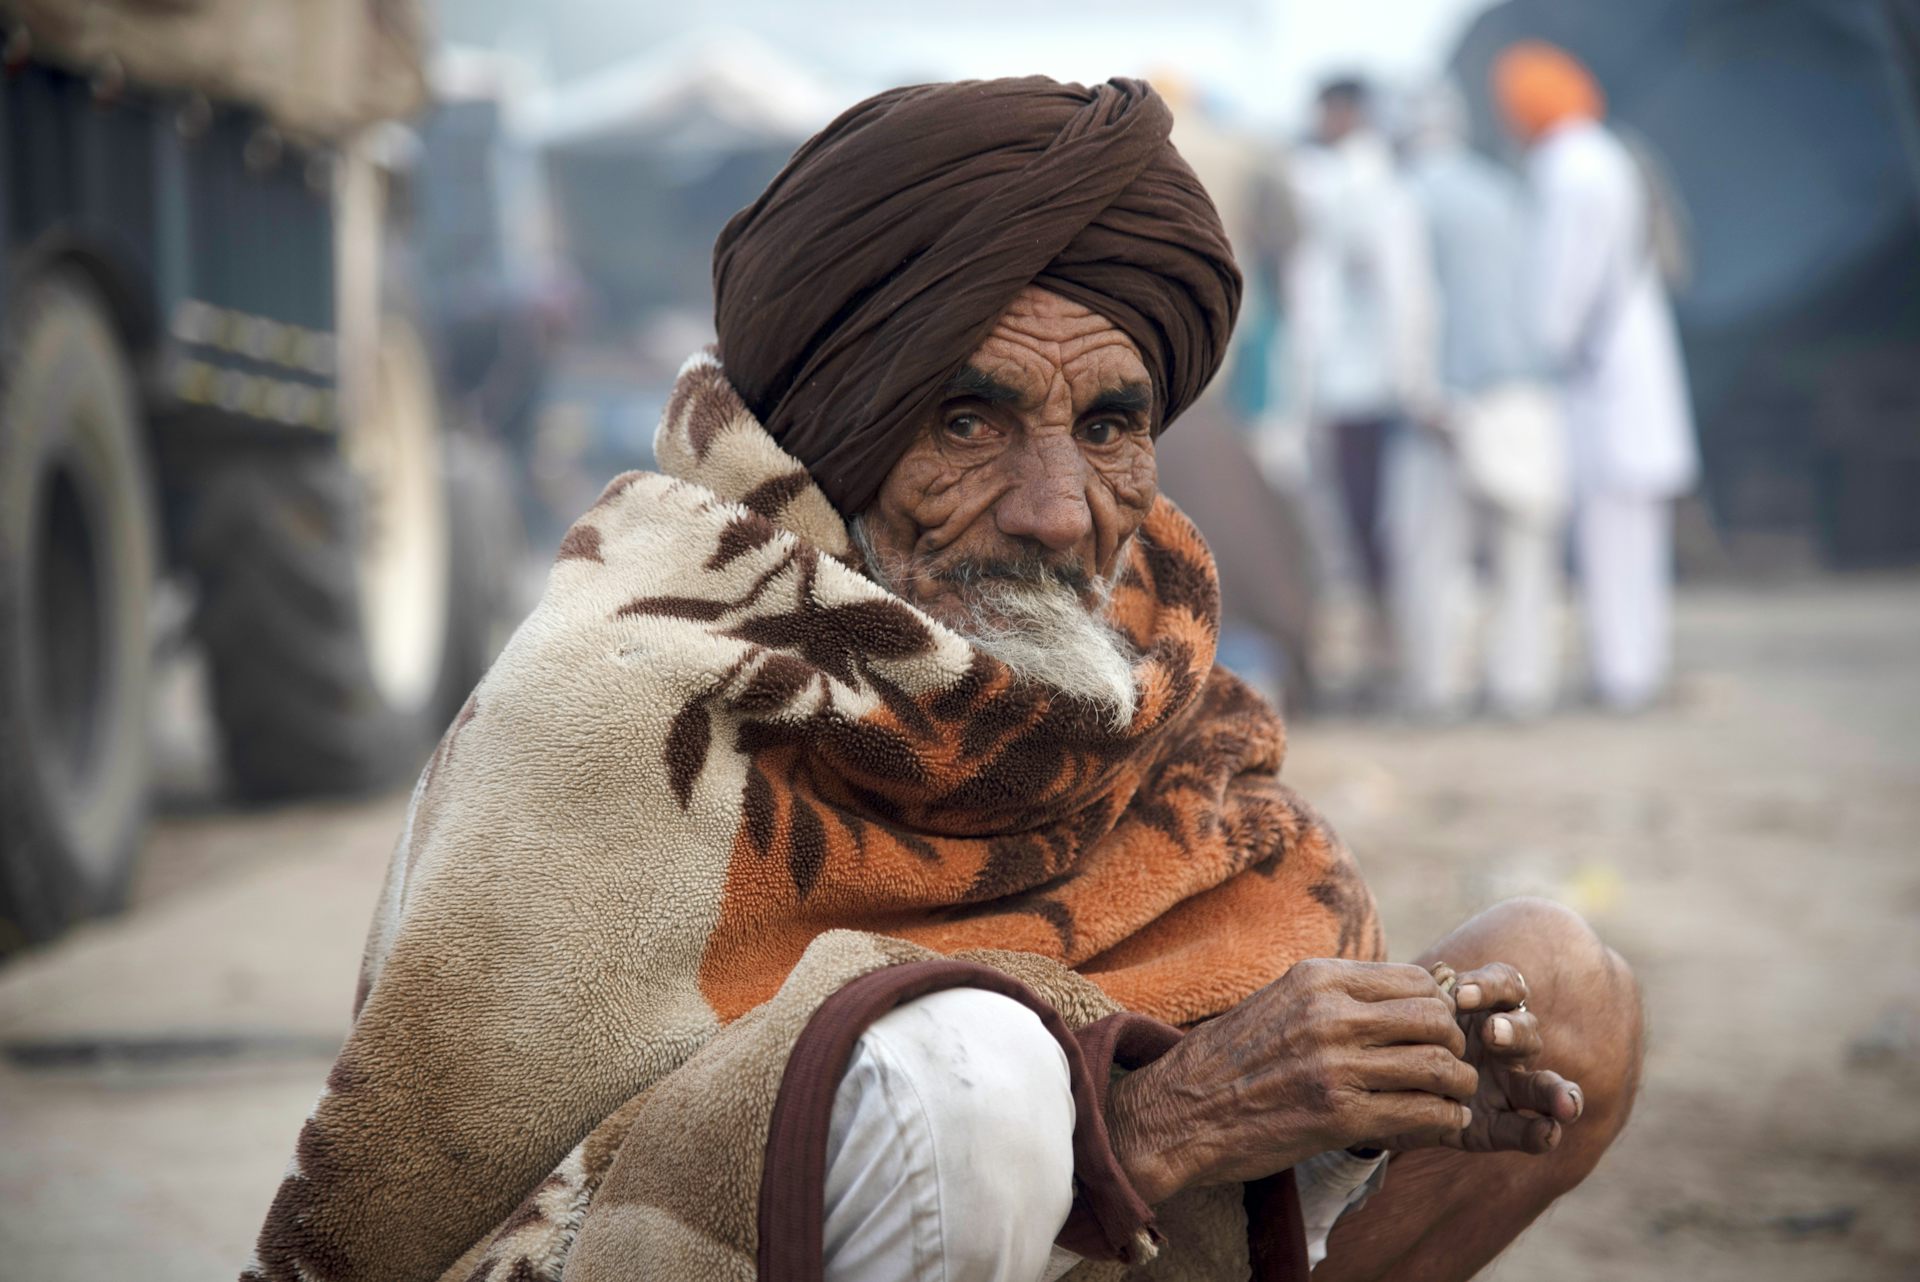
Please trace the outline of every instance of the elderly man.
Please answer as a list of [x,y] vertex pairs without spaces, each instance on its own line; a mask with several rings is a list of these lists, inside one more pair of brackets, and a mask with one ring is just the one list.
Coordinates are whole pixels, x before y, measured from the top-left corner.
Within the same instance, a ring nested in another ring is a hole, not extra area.
[[1212,660],[1219,599],[1204,543],[1154,489],[1159,436],[1212,375],[1238,300],[1238,277],[1210,202],[1168,142],[1169,112],[1145,84],[1118,80],[1091,89],[1034,79],[898,89],[855,107],[818,136],[723,234],[715,256],[719,350],[688,361],[659,431],[663,476],[623,476],[567,536],[545,597],[443,739],[417,789],[368,944],[356,1021],[269,1213],[249,1278],[784,1278],[1299,1277],[1315,1258],[1328,1276],[1442,1278],[1471,1275],[1592,1166],[1625,1121],[1637,1070],[1640,1015],[1627,968],[1571,914],[1539,902],[1493,908],[1408,965],[1387,965],[1371,898],[1343,847],[1277,779],[1284,739],[1276,716]]

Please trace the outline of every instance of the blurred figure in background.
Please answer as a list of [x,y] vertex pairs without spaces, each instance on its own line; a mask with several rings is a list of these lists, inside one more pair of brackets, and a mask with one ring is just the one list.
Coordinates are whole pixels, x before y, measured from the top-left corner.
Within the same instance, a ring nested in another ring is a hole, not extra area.
[[1414,715],[1449,718],[1467,711],[1475,606],[1475,549],[1482,545],[1488,567],[1488,625],[1481,653],[1487,706],[1512,719],[1538,716],[1550,707],[1558,680],[1555,641],[1566,486],[1564,428],[1550,388],[1540,380],[1526,313],[1526,221],[1521,189],[1507,171],[1467,146],[1465,105],[1454,85],[1442,83],[1413,98],[1405,122],[1405,178],[1426,220],[1439,310],[1435,337],[1445,412],[1441,430],[1406,431],[1391,452],[1386,485],[1388,550],[1394,569],[1392,595],[1403,705]]
[[1277,705],[1292,706],[1311,694],[1310,652],[1314,595],[1313,550],[1299,515],[1300,467],[1291,468],[1284,492],[1270,486],[1247,434],[1267,406],[1282,270],[1297,233],[1283,156],[1221,115],[1216,103],[1176,70],[1160,69],[1150,79],[1175,113],[1172,141],[1206,188],[1221,218],[1245,281],[1241,311],[1219,375],[1183,420],[1185,447],[1159,459],[1159,488],[1194,519],[1213,551],[1222,581],[1222,621],[1217,660]]
[[1512,46],[1498,57],[1492,71],[1494,97],[1509,128],[1529,149],[1528,171],[1538,205],[1533,295],[1536,332],[1560,383],[1570,433],[1576,550],[1595,694],[1604,705],[1624,711],[1643,707],[1660,695],[1671,668],[1672,501],[1693,484],[1698,465],[1686,385],[1674,325],[1655,254],[1649,192],[1631,153],[1602,123],[1605,98],[1586,67],[1558,47],[1528,40]]
[[[1382,467],[1389,441],[1413,420],[1430,420],[1439,410],[1433,363],[1431,270],[1420,216],[1397,173],[1390,145],[1372,122],[1368,92],[1358,79],[1331,80],[1319,93],[1315,145],[1303,148],[1293,169],[1302,233],[1288,268],[1287,309],[1291,331],[1295,410],[1308,435],[1310,494],[1339,493],[1338,518],[1318,520],[1331,631],[1362,631],[1362,637],[1330,635],[1320,667],[1332,695],[1350,683],[1364,696],[1376,685],[1386,647],[1385,599],[1390,568],[1381,533]],[[1364,593],[1362,629],[1342,628],[1341,619],[1352,617],[1356,584]],[[1362,651],[1359,673],[1346,674],[1342,649]]]

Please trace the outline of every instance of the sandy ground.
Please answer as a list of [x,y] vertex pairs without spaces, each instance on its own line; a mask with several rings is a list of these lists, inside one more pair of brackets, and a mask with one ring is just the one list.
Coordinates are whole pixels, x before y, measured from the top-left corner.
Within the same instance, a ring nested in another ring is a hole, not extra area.
[[[1635,964],[1650,1006],[1652,1031],[1645,1090],[1631,1129],[1605,1164],[1494,1268],[1498,1279],[1720,1281],[1920,1278],[1920,662],[1920,584],[1909,578],[1688,595],[1680,615],[1684,677],[1672,706],[1631,720],[1573,714],[1532,729],[1319,723],[1297,729],[1287,772],[1358,850],[1384,908],[1396,954],[1404,957],[1478,907],[1512,893],[1545,893],[1582,908]],[[0,1276],[36,1279],[202,1279],[233,1275],[247,1248],[345,1023],[360,941],[402,802],[388,800],[246,813],[179,810],[155,825],[130,913],[0,969]]]

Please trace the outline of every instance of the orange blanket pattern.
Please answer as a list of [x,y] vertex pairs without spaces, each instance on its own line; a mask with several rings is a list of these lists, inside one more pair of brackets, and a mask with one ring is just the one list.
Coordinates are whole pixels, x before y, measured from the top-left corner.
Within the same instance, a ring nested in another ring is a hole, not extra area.
[[[1183,1024],[1225,1011],[1303,956],[1382,956],[1372,899],[1331,831],[1279,780],[1285,729],[1273,710],[1213,660],[1220,607],[1212,557],[1192,524],[1163,498],[1128,552],[1108,616],[1144,656],[1134,672],[1142,696],[1130,727],[1114,734],[1089,707],[1015,679],[996,661],[974,650],[956,680],[914,697],[875,665],[933,653],[939,625],[896,597],[840,603],[811,590],[824,559],[803,542],[782,551],[737,600],[642,597],[622,607],[629,615],[682,617],[752,646],[707,700],[694,700],[675,717],[664,752],[675,780],[698,773],[711,743],[717,703],[749,759],[720,917],[701,962],[699,986],[724,1021],[768,1000],[813,938],[829,928],[862,929],[906,938],[943,952],[994,947],[1042,954],[1084,972],[1126,1007]],[[750,511],[689,554],[719,565],[774,536],[785,491],[805,478],[789,470],[755,480],[712,465],[715,430],[758,431],[715,363],[688,369],[663,430],[682,477],[736,491]],[[833,682],[869,685],[879,701],[857,721],[842,716],[828,690]],[[790,573],[800,584],[790,605],[757,611],[768,583]],[[797,704],[802,715],[758,721],[755,712]]]
[[655,447],[666,475],[627,474],[568,533],[544,597],[447,733],[418,786],[368,944],[358,1019],[279,1192],[249,1277],[431,1277],[497,1224],[598,1121],[675,1069],[726,1024],[770,998],[817,935],[841,928],[904,939],[943,953],[990,947],[1032,953],[1077,970],[1123,1006],[1183,1025],[1223,1012],[1306,956],[1382,957],[1373,899],[1339,840],[1279,779],[1285,737],[1277,714],[1214,660],[1219,600],[1212,558],[1191,523],[1162,499],[1127,549],[1109,615],[1136,647],[1137,712],[1123,731],[1090,706],[1027,681],[858,572],[842,518],[745,409],[711,354],[683,369]]

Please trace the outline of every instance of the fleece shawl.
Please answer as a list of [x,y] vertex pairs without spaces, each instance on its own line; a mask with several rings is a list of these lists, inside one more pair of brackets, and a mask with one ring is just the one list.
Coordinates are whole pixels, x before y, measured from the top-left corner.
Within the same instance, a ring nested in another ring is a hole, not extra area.
[[[778,1076],[795,1029],[837,984],[882,964],[989,949],[1055,995],[1071,989],[1084,1023],[1120,1010],[1183,1026],[1227,1010],[1305,956],[1381,957],[1384,948],[1372,900],[1347,851],[1279,778],[1284,733],[1272,709],[1213,661],[1219,602],[1211,558],[1189,521],[1161,500],[1127,549],[1108,617],[1137,647],[1135,718],[1116,732],[1101,712],[1026,681],[855,569],[844,523],[800,463],[780,450],[740,401],[712,355],[684,368],[657,438],[664,475],[621,476],[567,535],[544,596],[450,727],[417,784],[367,945],[353,1031],[300,1138],[247,1276],[263,1279],[433,1278],[485,1248],[511,1215],[547,1215],[539,1196],[573,1198],[570,1223],[594,1225],[563,1165],[610,1156],[634,1114],[666,1095],[677,1138],[649,1148],[653,1176],[725,1214],[718,1250],[748,1271],[653,1276],[751,1276],[765,1113],[736,1103],[711,1067],[757,1026],[760,1081]],[[639,1240],[675,1216],[657,1209],[629,1223]],[[726,1177],[701,1170],[723,1148],[743,1164]],[[797,967],[815,942],[829,951],[804,982]]]

